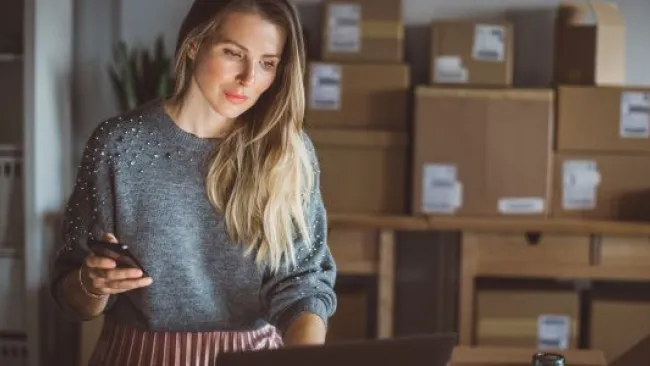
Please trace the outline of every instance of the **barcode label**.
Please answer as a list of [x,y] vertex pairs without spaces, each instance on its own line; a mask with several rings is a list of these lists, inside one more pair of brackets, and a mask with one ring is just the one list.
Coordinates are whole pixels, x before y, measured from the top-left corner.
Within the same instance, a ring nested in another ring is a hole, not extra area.
[[538,340],[538,344],[539,348],[554,349],[558,349],[562,348],[562,343],[560,339],[554,338],[556,339],[540,339]]
[[506,30],[505,26],[493,25],[477,24],[475,28],[475,33],[473,47],[473,56],[477,61],[498,62],[502,62],[505,60],[506,42]]
[[463,67],[461,58],[458,56],[440,56],[436,58],[434,68],[435,69],[434,76],[434,81],[440,83],[468,83],[468,73],[467,69]]
[[326,45],[328,51],[333,52],[358,53],[361,49],[361,7],[359,4],[345,3],[331,3],[328,5],[327,24],[327,41]]
[[525,197],[521,198],[507,198],[499,200],[498,205],[498,211],[503,214],[539,214],[544,212],[545,206],[545,201],[543,198],[535,197]]
[[425,164],[423,168],[422,193],[422,209],[424,213],[434,213],[451,214],[461,207],[462,203],[462,185],[457,179],[457,173],[455,165],[443,164]]
[[621,100],[620,132],[620,136],[624,138],[650,138],[650,93],[646,92],[627,91],[622,93]]
[[591,210],[596,208],[597,204],[597,188],[602,180],[595,161],[585,160],[568,160],[563,163],[563,175],[562,206],[564,210]]
[[341,108],[341,69],[339,65],[331,64],[312,64],[310,72],[310,108],[314,110],[337,110]]
[[538,349],[566,349],[569,345],[571,320],[569,316],[563,315],[540,315],[538,319]]

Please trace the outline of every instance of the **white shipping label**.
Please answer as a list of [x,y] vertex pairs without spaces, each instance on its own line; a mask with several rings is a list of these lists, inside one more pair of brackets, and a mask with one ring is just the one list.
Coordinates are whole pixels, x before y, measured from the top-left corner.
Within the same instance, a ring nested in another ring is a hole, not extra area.
[[445,56],[439,56],[435,58],[434,73],[434,81],[441,83],[467,83],[469,75],[467,69],[463,67],[461,58],[458,56],[451,56],[447,55]]
[[545,206],[545,200],[540,197],[522,197],[520,198],[508,198],[500,199],[498,203],[498,211],[503,214],[539,214],[544,212]]
[[620,136],[624,138],[650,138],[650,93],[646,92],[627,91],[622,93],[621,100],[620,132]]
[[479,61],[498,62],[502,62],[505,60],[506,44],[506,27],[499,25],[495,25],[477,24],[475,28],[475,33],[473,45],[473,58]]
[[361,49],[361,7],[359,4],[347,3],[331,3],[328,5],[327,24],[327,41],[326,45],[328,51],[333,52],[358,53]]
[[462,206],[462,185],[457,179],[457,171],[455,165],[437,164],[427,164],[423,166],[422,197],[422,209],[424,213],[436,213],[449,214],[453,213]]
[[570,337],[571,332],[570,328],[571,322],[571,317],[564,315],[540,315],[538,318],[538,349],[568,349]]
[[340,65],[319,63],[311,65],[310,76],[310,107],[314,110],[337,110],[341,108],[341,83],[342,75]]
[[600,185],[602,178],[595,161],[587,160],[569,160],[564,162],[563,167],[563,180],[562,207],[566,210],[588,210],[595,209],[597,204],[597,187]]

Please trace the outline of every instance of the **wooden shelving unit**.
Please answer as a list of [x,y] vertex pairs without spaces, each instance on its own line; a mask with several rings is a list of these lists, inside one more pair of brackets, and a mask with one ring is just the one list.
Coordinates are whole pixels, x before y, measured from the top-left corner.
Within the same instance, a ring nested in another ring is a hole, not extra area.
[[22,61],[23,58],[21,54],[9,53],[1,53],[0,51],[0,63],[5,62],[18,62]]
[[[392,337],[394,297],[394,259],[395,233],[399,231],[461,231],[461,262],[459,310],[459,339],[461,345],[472,345],[474,323],[475,279],[481,277],[535,278],[642,281],[650,280],[650,268],[644,258],[650,258],[650,224],[642,223],[584,220],[564,220],[546,219],[426,217],[329,214],[329,230],[370,230],[376,232],[376,251],[366,250],[369,255],[363,259],[358,256],[349,261],[346,255],[346,250],[339,248],[332,248],[342,274],[359,272],[359,268],[368,269],[361,272],[378,275],[379,298],[377,313],[378,337]],[[520,251],[519,255],[500,259],[488,254],[481,245],[480,234],[495,233],[521,236],[530,246],[530,253]],[[564,258],[553,261],[555,254],[539,250],[558,250],[547,246],[535,246],[548,235],[562,235],[575,236],[582,247],[573,262]],[[622,261],[617,263],[616,255],[626,255],[640,258],[636,262]],[[622,238],[633,242],[615,241]]]

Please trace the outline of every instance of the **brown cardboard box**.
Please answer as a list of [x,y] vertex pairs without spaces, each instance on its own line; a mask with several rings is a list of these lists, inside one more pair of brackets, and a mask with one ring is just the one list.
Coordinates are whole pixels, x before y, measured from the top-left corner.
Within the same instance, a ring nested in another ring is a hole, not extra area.
[[512,84],[513,75],[514,43],[514,26],[508,22],[455,21],[441,21],[432,23],[431,30],[431,53],[430,76],[431,84],[464,84],[480,86],[508,86]]
[[[515,289],[517,290],[478,290],[477,295],[476,334],[477,345],[481,346],[546,347],[552,347],[557,349],[576,348],[578,344],[578,329],[580,309],[578,293],[569,291],[533,290]],[[562,330],[556,333],[555,329]]]
[[558,108],[557,147],[559,151],[626,152],[643,152],[650,153],[650,88],[634,87],[607,87],[563,86],[558,89]]
[[346,341],[358,340],[367,338],[368,322],[369,315],[367,311],[368,305],[368,293],[364,291],[346,292],[348,291],[337,291],[338,302],[337,311],[328,322],[327,343],[332,343]]
[[[599,349],[603,351],[607,360],[611,362],[622,357],[642,340],[650,335],[650,297],[645,286],[645,291],[632,291],[610,290],[596,291],[591,301],[590,339],[590,348]],[[650,360],[650,349],[646,353],[646,358]],[[648,363],[638,363],[630,366],[640,365]]]
[[609,366],[627,366],[650,365],[650,334],[638,342],[636,344],[623,354],[609,363]]
[[402,0],[325,0],[323,12],[322,51],[321,58],[326,61],[390,62],[402,62],[404,51],[404,26],[402,18]]
[[578,218],[612,220],[645,220],[650,219],[650,168],[650,155],[602,155],[559,153],[555,157],[552,216],[563,218]]
[[308,132],[314,144],[319,158],[321,171],[321,188],[324,202],[328,211],[334,213],[404,214],[405,210],[407,147],[406,133],[392,133],[383,131],[343,130],[332,130],[314,129]]
[[[530,366],[533,354],[539,351],[535,348],[501,347],[489,347],[481,346],[477,347],[461,346],[457,346],[453,352],[450,366]],[[564,356],[568,365],[575,366],[606,366],[607,364],[602,352],[598,350],[590,350],[568,349],[570,350],[552,351]]]
[[307,96],[306,123],[310,126],[326,128],[357,128],[402,131],[407,130],[407,111],[408,95],[410,84],[410,67],[405,64],[347,64],[316,62],[311,62],[309,69],[309,75],[307,79]]
[[549,90],[490,90],[419,87],[416,91],[414,142],[414,174],[412,203],[414,214],[454,214],[467,216],[502,215],[516,215],[545,216],[549,205],[553,119],[553,92]]
[[556,20],[556,26],[554,70],[554,77],[557,84],[608,85],[618,85],[626,83],[626,35],[625,23],[620,11],[614,2],[587,1],[583,3],[576,2],[563,4],[558,7],[558,14]]

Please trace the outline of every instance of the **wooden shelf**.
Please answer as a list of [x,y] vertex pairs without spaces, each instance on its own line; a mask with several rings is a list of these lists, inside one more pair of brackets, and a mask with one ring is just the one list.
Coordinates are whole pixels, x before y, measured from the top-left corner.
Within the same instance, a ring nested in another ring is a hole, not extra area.
[[377,229],[400,230],[406,231],[429,230],[429,224],[426,218],[403,216],[362,215],[352,214],[329,214],[328,219],[330,228],[343,229]]
[[591,266],[585,265],[579,266],[567,264],[559,264],[551,266],[547,264],[537,264],[533,262],[519,263],[510,263],[502,262],[486,263],[477,263],[474,276],[479,277],[522,278],[537,278],[562,279],[611,280],[634,281],[650,281],[650,266],[646,267],[632,266],[605,266],[597,265]]
[[23,57],[21,54],[7,53],[0,53],[0,62],[15,62],[22,61]]
[[[512,366],[529,364],[533,354],[539,350],[535,348],[506,347],[492,346],[471,347],[465,346],[456,346],[453,352],[452,359],[452,364],[467,365],[473,365],[477,366],[489,364],[494,365]],[[551,350],[554,352],[562,354],[571,362],[571,365],[582,366],[587,366],[606,365],[606,361],[604,353],[598,350],[588,350],[572,349],[570,350]]]
[[378,229],[386,229],[402,231],[446,230],[453,231],[462,231],[511,232],[515,233],[530,232],[569,234],[615,235],[626,236],[650,236],[650,223],[577,219],[548,219],[498,218],[431,217],[371,215],[339,214],[332,213],[328,215],[330,228]]
[[22,257],[20,251],[12,247],[6,246],[0,246],[0,258],[18,258]]

